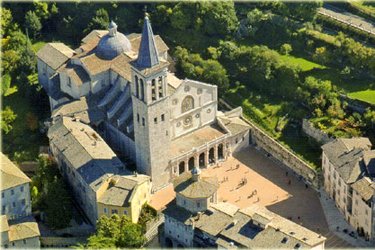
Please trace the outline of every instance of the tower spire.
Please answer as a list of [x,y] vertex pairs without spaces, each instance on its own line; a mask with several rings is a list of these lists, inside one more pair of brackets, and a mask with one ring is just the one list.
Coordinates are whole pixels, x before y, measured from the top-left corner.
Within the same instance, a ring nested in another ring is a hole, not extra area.
[[143,27],[141,41],[139,49],[138,57],[136,63],[137,67],[140,68],[150,68],[158,64],[159,64],[159,60],[156,46],[152,29],[147,12],[145,12],[144,24]]

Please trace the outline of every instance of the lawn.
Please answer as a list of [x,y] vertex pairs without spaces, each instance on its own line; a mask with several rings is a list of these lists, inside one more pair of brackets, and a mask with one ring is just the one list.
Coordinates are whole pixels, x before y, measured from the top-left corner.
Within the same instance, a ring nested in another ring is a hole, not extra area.
[[313,69],[325,69],[326,67],[324,66],[313,62],[300,57],[296,57],[289,55],[282,55],[281,58],[287,63],[298,66],[305,72],[305,71],[309,71]]
[[370,89],[366,90],[360,91],[348,93],[348,96],[353,99],[356,99],[370,103],[375,105],[375,90],[373,89],[371,90]]

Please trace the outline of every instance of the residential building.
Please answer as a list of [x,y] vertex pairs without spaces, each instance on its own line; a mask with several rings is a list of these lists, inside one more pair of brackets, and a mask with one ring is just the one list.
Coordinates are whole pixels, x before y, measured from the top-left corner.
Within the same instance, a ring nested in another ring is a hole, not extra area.
[[1,159],[1,206],[2,206],[0,223],[1,233],[1,247],[6,248],[40,248],[40,239],[39,241],[40,234],[38,225],[31,216],[31,207],[30,186],[31,180],[12,162],[0,151]]
[[0,227],[1,231],[1,247],[4,248],[28,249],[35,248],[40,248],[40,233],[37,222],[23,222],[9,225],[8,220],[6,215],[1,215],[1,223]]
[[221,248],[257,248],[268,249],[272,248],[287,249],[324,249],[324,245],[326,238],[278,215],[261,206],[255,205],[242,209],[228,203],[217,203],[217,193],[218,185],[217,178],[211,177],[202,177],[199,169],[195,168],[189,173],[185,173],[178,177],[174,183],[176,194],[176,200],[168,205],[163,212],[165,217],[164,232],[164,242],[167,247],[183,247],[192,248],[198,247]]
[[[118,156],[132,160],[136,165],[136,172],[150,176],[152,183],[152,190],[155,191],[166,186],[176,177],[197,167],[205,168],[224,160],[235,151],[249,144],[249,126],[242,118],[241,108],[224,113],[218,111],[217,86],[188,79],[179,79],[168,70],[168,48],[160,36],[153,34],[150,20],[146,14],[142,33],[125,35],[119,32],[116,24],[112,21],[107,30],[95,30],[82,39],[81,47],[73,50],[61,43],[48,43],[37,53],[39,81],[49,96],[52,116],[74,117],[95,129]],[[55,143],[52,137],[51,144]]]
[[30,187],[31,179],[28,177],[12,162],[0,151],[1,159],[1,185],[0,183],[1,191],[1,215],[7,215],[8,219],[16,219],[24,217],[31,215],[31,208]]
[[374,184],[373,179],[375,176],[375,150],[371,150],[371,143],[368,138],[353,138],[349,139],[343,138],[339,138],[322,146],[323,151],[322,156],[322,167],[324,182],[324,189],[335,202],[340,211],[348,222],[360,233],[364,235],[366,239],[374,239]]
[[95,224],[99,217],[104,214],[109,215],[114,213],[123,214],[130,216],[133,222],[137,222],[142,205],[148,202],[151,188],[150,177],[143,175],[133,175],[125,169],[123,164],[112,150],[105,142],[99,134],[88,125],[75,118],[57,116],[48,131],[48,136],[50,140],[50,149],[57,162],[62,175],[67,181],[73,192],[73,194],[92,224]]

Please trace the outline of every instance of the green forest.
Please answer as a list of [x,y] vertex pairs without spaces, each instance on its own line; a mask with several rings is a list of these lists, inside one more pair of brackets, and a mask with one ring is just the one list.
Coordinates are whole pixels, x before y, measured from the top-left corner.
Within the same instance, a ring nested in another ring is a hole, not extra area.
[[[46,42],[62,42],[74,49],[79,45],[82,38],[94,29],[107,29],[110,20],[114,20],[123,34],[140,33],[145,9],[149,13],[154,32],[163,38],[175,63],[176,75],[182,78],[186,77],[218,85],[220,97],[234,106],[242,106],[245,116],[304,159],[314,168],[319,168],[321,150],[318,144],[305,136],[301,130],[302,118],[308,119],[318,128],[335,137],[368,136],[374,143],[375,113],[375,59],[374,38],[365,34],[358,34],[322,18],[317,12],[324,2],[295,3],[276,1],[239,3],[231,1],[199,2],[138,3],[112,2],[103,3],[67,2],[44,2],[37,1],[26,3],[4,3],[1,9],[2,61],[1,74],[2,114],[1,125],[3,136],[3,150],[13,160],[20,162],[37,158],[39,145],[48,145],[44,122],[50,115],[48,98],[37,82],[36,53]],[[373,6],[365,4],[344,6],[373,19]],[[366,107],[363,112],[354,111],[349,104],[357,99]]]

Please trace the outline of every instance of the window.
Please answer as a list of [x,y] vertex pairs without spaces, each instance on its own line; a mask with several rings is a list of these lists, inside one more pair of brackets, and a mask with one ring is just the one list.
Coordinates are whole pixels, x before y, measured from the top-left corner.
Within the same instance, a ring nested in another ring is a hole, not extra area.
[[163,78],[161,75],[158,79],[158,90],[159,98],[162,98],[163,96]]
[[1,195],[2,198],[6,197],[5,196],[4,192],[2,192]]
[[145,118],[143,116],[142,121],[142,125],[145,126]]
[[24,207],[25,203],[25,199],[22,199],[21,202],[21,203]]
[[135,85],[136,94],[135,92],[137,99],[139,96],[139,85],[138,76],[135,76],[135,83],[136,87]]
[[6,209],[6,206],[4,205],[2,205],[2,212],[4,213]]
[[287,237],[284,237],[281,242],[282,243],[284,244],[287,243],[288,239]]
[[71,78],[69,76],[67,85],[70,89],[71,87]]
[[106,213],[107,215],[108,212],[107,208],[104,208],[104,213]]
[[183,200],[183,205],[186,205],[186,200]]
[[157,124],[157,117],[155,117],[154,120],[154,124]]
[[112,214],[118,214],[118,210],[116,209],[112,209]]
[[14,195],[14,190],[12,188],[11,193],[11,195]]
[[124,209],[124,214],[127,215],[127,211],[125,210]]
[[140,121],[140,117],[138,113],[137,114],[137,120],[138,124]]
[[154,79],[152,79],[151,87],[151,91],[152,101],[155,101],[157,99],[156,88],[156,80]]
[[200,204],[201,206],[200,202],[197,202],[197,207],[200,208]]
[[163,113],[161,116],[161,121],[165,121],[165,115]]
[[14,202],[12,202],[13,209],[14,208],[16,207],[16,203]]
[[24,244],[26,244],[26,240],[24,238],[23,243]]

